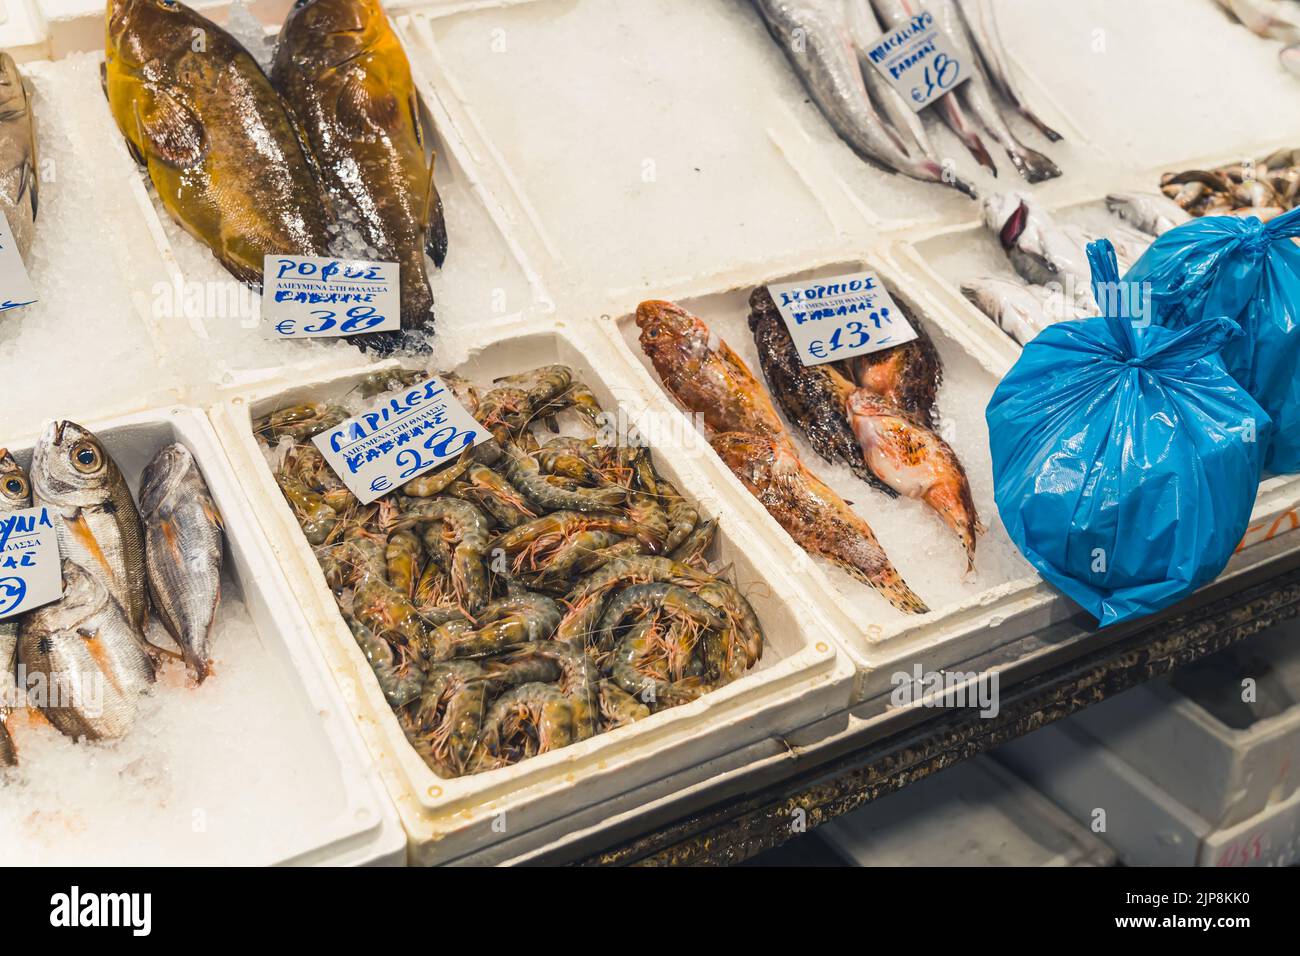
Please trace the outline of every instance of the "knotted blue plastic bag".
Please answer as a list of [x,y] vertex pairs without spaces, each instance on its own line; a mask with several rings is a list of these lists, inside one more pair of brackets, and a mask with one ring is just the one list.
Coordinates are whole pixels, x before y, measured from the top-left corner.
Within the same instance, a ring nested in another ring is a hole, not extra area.
[[1300,235],[1300,212],[1298,208],[1265,224],[1255,217],[1205,217],[1180,226],[1157,238],[1124,278],[1128,281],[1149,285],[1159,322],[1172,328],[1183,328],[1209,317],[1227,316],[1244,334],[1225,343],[1222,353],[1227,369],[1273,418],[1275,428],[1272,446],[1266,450],[1265,471],[1279,474],[1300,471],[1300,378],[1296,377],[1300,358],[1300,248],[1291,239]]
[[1241,333],[1227,319],[1211,318],[1178,330],[1124,317],[1115,256],[1110,243],[1104,239],[1087,247],[1096,300],[1113,305],[1101,316],[1051,325],[1034,339],[996,389],[987,409],[996,505],[1011,538],[1042,576],[1099,619],[1103,626],[1155,612],[1179,600],[1220,573],[1248,526],[1272,423],[1267,414],[1226,371],[1218,349]]

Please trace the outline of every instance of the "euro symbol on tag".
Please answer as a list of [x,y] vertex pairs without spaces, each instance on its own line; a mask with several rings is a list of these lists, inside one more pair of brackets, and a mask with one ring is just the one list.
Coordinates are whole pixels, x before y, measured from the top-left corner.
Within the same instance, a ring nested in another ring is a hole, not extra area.
[[370,486],[371,490],[378,492],[386,491],[391,485],[389,479],[385,476],[381,475],[373,480]]
[[294,331],[295,320],[284,320],[275,326],[276,331],[283,335],[292,335]]

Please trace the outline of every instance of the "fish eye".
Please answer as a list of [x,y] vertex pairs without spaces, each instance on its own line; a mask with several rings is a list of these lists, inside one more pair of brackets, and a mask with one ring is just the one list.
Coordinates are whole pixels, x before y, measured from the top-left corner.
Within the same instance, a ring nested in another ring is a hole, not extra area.
[[161,6],[167,9],[176,9],[179,5],[177,0],[158,0]]
[[74,468],[82,473],[89,474],[95,472],[102,466],[103,460],[99,449],[92,443],[88,441],[81,441],[72,448],[70,456]]
[[22,477],[12,476],[5,481],[4,487],[6,492],[14,498],[24,498],[27,494],[27,483]]

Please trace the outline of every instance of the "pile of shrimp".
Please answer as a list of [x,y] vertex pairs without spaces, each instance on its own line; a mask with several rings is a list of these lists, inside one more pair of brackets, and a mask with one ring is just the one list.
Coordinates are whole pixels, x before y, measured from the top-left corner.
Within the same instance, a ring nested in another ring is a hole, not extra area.
[[[448,465],[415,478],[372,504],[362,506],[309,440],[350,416],[342,406],[314,403],[278,410],[253,425],[273,464],[277,482],[315,553],[345,619],[408,739],[435,773],[448,778],[503,767],[679,705],[741,677],[763,654],[763,633],[750,603],[706,558],[717,523],[703,517],[655,467],[650,451],[635,435],[619,434],[591,392],[566,366],[552,365],[498,380],[485,392],[452,374],[441,376],[470,414],[493,435]],[[366,377],[359,389],[367,398],[427,379],[425,370],[399,370]],[[557,433],[560,415],[576,415],[594,434],[583,439]]]

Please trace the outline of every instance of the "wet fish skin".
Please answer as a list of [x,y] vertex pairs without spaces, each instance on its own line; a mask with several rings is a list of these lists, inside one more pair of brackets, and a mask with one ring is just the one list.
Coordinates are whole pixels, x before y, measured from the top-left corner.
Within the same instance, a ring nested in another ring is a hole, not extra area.
[[828,0],[752,0],[769,31],[786,55],[810,96],[837,134],[863,159],[893,172],[900,172],[915,179],[949,185],[974,198],[974,191],[968,184],[948,174],[932,159],[907,155],[897,134],[887,127],[870,100],[847,22]]
[[850,362],[854,381],[860,387],[868,388],[884,397],[888,402],[905,410],[928,428],[934,427],[937,392],[942,380],[942,362],[924,326],[898,294],[891,297],[917,335],[915,339],[897,346],[855,357]]
[[1248,29],[1262,37],[1279,40],[1290,45],[1300,43],[1300,11],[1293,2],[1285,0],[1218,0],[1219,4]]
[[801,362],[798,351],[767,287],[761,285],[751,293],[748,323],[756,345],[762,370],[770,391],[788,419],[803,433],[816,452],[827,462],[846,465],[860,478],[891,497],[896,493],[877,477],[868,466],[844,412],[845,402],[855,386],[830,364],[806,366]]
[[446,255],[447,235],[442,203],[434,183],[432,157],[428,157],[419,100],[407,58],[378,0],[299,0],[283,23],[270,78],[305,130],[318,173],[330,195],[340,198],[339,208],[355,214],[360,235],[381,261],[398,261],[401,275],[402,327],[409,330],[432,327],[434,302],[425,269],[425,251],[440,267]]
[[1028,107],[1027,102],[1015,85],[1008,55],[997,25],[996,17],[990,0],[957,0],[957,4],[972,41],[979,54],[986,73],[994,89],[1051,142],[1062,141],[1062,136],[1044,122]]
[[884,32],[867,0],[846,0],[844,5],[846,21],[859,61],[861,71],[871,100],[880,106],[887,121],[886,126],[896,132],[902,140],[903,148],[910,153],[915,149],[928,159],[938,162],[939,158],[920,115],[914,111],[901,94],[888,83],[880,72],[870,61],[867,51],[869,45]]
[[21,257],[26,260],[32,242],[38,210],[39,187],[37,143],[30,87],[7,52],[0,51],[0,206],[10,226]]
[[1033,291],[1036,287],[1028,287],[1014,281],[994,276],[985,276],[963,282],[959,288],[964,296],[1018,344],[1026,345],[1051,322],[1042,298]]
[[33,452],[31,475],[34,504],[47,506],[56,517],[61,553],[101,580],[127,614],[127,618],[137,630],[143,631],[148,608],[144,554],[144,536],[139,514],[120,469],[99,440],[86,429],[70,421],[54,421],[46,427]]
[[42,674],[52,691],[57,685],[66,696],[58,700],[47,700],[41,711],[66,736],[94,740],[122,737],[135,722],[138,696],[150,687],[155,678],[155,667],[139,631],[135,629],[101,581],[72,561],[63,560],[64,597],[24,615],[20,628],[18,656],[28,675]]
[[143,472],[140,491],[140,509],[145,531],[145,562],[152,604],[163,625],[180,646],[187,664],[195,671],[199,684],[208,676],[210,665],[210,641],[213,623],[220,598],[223,555],[222,519],[191,452],[181,444],[172,444],[161,449]]
[[327,255],[328,200],[314,179],[298,128],[256,61],[228,32],[177,0],[108,0],[103,84],[112,113],[136,160],[146,168],[159,197],[173,219],[212,251],[237,280],[260,287],[266,254]]
[[687,409],[702,415],[706,426],[713,432],[744,431],[767,437],[792,449],[790,437],[769,396],[740,357],[724,341],[717,339],[700,319],[673,303],[659,300],[647,300],[637,307],[636,322],[640,330],[640,345],[653,364],[665,388]]
[[1109,211],[1127,224],[1149,235],[1157,237],[1175,227],[1191,220],[1191,216],[1168,197],[1155,193],[1120,192],[1107,194],[1105,202]]
[[[950,95],[944,95],[925,107],[935,109],[943,120],[966,147],[979,164],[984,167],[995,177],[998,173],[997,168],[977,132],[972,125],[957,97]],[[923,5],[917,0],[870,0],[881,22],[888,27],[896,27],[910,21],[922,11]]]
[[1054,221],[1035,201],[1019,193],[1003,193],[985,197],[982,210],[985,224],[999,241],[1017,273],[1028,282],[1037,285],[1060,284],[1068,295],[1085,302],[1091,302],[1090,273],[1083,246]]
[[928,7],[935,16],[937,24],[962,59],[971,65],[971,76],[954,91],[962,104],[980,123],[993,139],[1001,145],[1015,168],[1027,182],[1034,184],[1059,177],[1062,172],[1051,159],[1020,142],[1006,123],[993,100],[987,75],[968,38],[964,23],[952,0],[928,0]]
[[847,412],[866,459],[876,474],[899,493],[926,502],[958,536],[966,552],[968,573],[974,570],[977,534],[982,529],[964,468],[951,446],[933,431],[923,427],[905,412],[889,404],[868,389],[858,389],[847,400]]
[[899,610],[908,613],[926,613],[929,607],[905,584],[868,525],[837,494],[806,469],[791,450],[765,437],[732,432],[714,436],[711,446],[745,486],[804,550],[827,558],[859,580],[877,590]]

